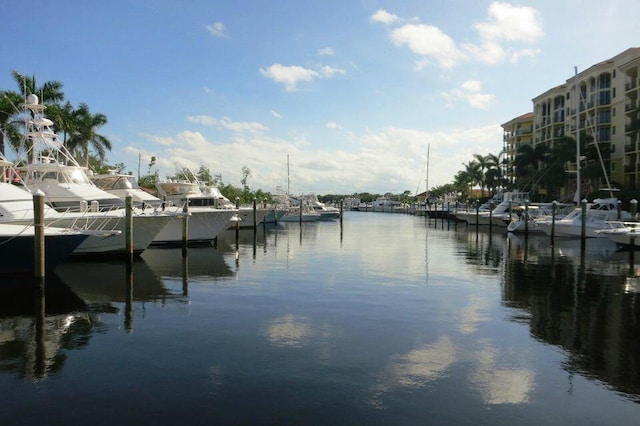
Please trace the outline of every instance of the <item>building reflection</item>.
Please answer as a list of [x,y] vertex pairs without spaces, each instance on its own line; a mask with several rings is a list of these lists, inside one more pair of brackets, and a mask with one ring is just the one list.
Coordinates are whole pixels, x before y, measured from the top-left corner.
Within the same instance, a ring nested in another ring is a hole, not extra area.
[[638,280],[640,266],[629,263],[629,252],[619,252],[610,242],[599,239],[587,240],[583,252],[579,240],[560,240],[551,248],[546,239],[535,238],[531,239],[511,239],[507,245],[507,256],[505,260],[503,298],[506,305],[519,311],[512,319],[519,322],[527,319],[533,336],[540,340],[563,348],[569,353],[565,369],[606,383],[617,391],[627,393],[631,398],[640,400],[640,299]]

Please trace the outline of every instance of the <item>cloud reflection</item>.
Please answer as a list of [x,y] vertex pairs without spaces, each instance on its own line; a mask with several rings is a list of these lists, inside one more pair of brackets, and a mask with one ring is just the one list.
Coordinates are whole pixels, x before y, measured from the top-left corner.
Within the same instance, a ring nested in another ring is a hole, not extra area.
[[468,305],[461,310],[461,318],[459,326],[459,329],[462,334],[467,335],[474,333],[478,328],[479,324],[487,319],[486,313],[488,310],[488,299],[476,296],[470,296],[469,299]]
[[444,373],[456,360],[456,349],[448,336],[442,336],[435,344],[424,345],[405,354],[398,355],[394,357],[382,375],[381,382],[374,388],[371,403],[377,406],[381,405],[380,398],[386,393],[390,392],[399,387],[409,387],[414,388],[427,386],[431,382],[441,378]]
[[532,371],[524,369],[509,368],[501,365],[496,359],[495,349],[489,347],[478,353],[476,368],[472,375],[471,380],[477,387],[480,392],[485,403],[490,404],[520,404],[528,402],[530,394],[534,388],[535,384],[535,377]]
[[270,322],[265,333],[271,344],[280,347],[301,347],[305,339],[307,339],[311,334],[309,325],[306,322],[306,318],[297,317],[291,314],[289,314],[275,319]]

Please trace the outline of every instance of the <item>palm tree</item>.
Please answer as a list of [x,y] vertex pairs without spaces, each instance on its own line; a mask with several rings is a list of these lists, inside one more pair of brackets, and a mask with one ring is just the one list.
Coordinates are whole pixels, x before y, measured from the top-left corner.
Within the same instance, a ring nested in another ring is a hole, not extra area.
[[107,123],[106,115],[100,113],[92,114],[86,104],[81,103],[79,108],[73,112],[73,123],[71,127],[74,131],[70,134],[66,144],[68,150],[77,157],[80,156],[84,157],[87,168],[89,164],[89,149],[91,144],[91,146],[101,161],[105,160],[106,152],[112,149],[111,142],[104,136],[97,133],[97,129]]
[[37,86],[35,76],[29,77],[21,74],[12,69],[11,73],[19,88],[20,94],[24,97],[30,94],[35,94],[39,96],[41,104],[45,104],[45,101],[49,102],[53,104],[60,102],[64,99],[64,94],[62,90],[63,84],[58,81],[48,81],[39,87]]
[[485,172],[487,169],[487,157],[483,156],[479,154],[474,154],[475,161],[477,164],[479,170],[480,176],[480,178],[478,182],[477,182],[480,186],[481,190],[481,194],[484,195],[485,181]]
[[534,177],[540,168],[541,164],[545,158],[548,151],[546,145],[542,144],[530,145],[532,144],[525,144],[518,148],[514,161],[516,172],[517,182],[517,186],[524,188],[533,184]]
[[11,92],[0,92],[0,154],[4,155],[6,151],[6,142],[8,142],[15,146],[19,144],[20,138],[19,130],[14,121],[13,117],[20,112],[17,108],[20,102],[21,98],[17,93]]

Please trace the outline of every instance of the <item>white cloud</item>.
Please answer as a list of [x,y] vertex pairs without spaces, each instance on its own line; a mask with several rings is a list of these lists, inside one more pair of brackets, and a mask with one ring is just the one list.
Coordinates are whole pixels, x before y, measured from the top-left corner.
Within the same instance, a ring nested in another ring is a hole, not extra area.
[[370,16],[370,21],[381,23],[387,25],[391,25],[395,23],[399,20],[398,16],[390,13],[383,9],[380,9]]
[[[161,176],[174,173],[176,165],[196,168],[205,165],[213,172],[222,174],[224,181],[236,185],[240,184],[242,166],[247,165],[252,171],[252,177],[255,187],[268,191],[274,191],[277,185],[286,185],[287,179],[286,157],[291,156],[291,192],[348,193],[364,191],[400,193],[407,189],[414,190],[425,161],[427,146],[430,146],[430,159],[429,181],[431,187],[452,182],[456,172],[476,154],[495,153],[501,148],[502,129],[498,124],[478,128],[433,132],[389,126],[378,131],[359,134],[345,132],[344,148],[337,150],[320,148],[312,144],[306,135],[294,132],[286,138],[276,138],[267,133],[243,132],[235,133],[224,140],[212,140],[197,131],[179,132],[174,138],[146,135],[146,139],[162,143],[154,153],[148,145],[149,154],[156,156]],[[136,155],[146,150],[131,146],[127,150]],[[326,127],[341,126],[333,122]],[[216,120],[219,126],[226,120]]]
[[226,29],[224,25],[220,22],[216,22],[214,23],[206,26],[207,31],[214,36],[219,37],[226,37]]
[[501,40],[530,43],[537,41],[544,36],[544,34],[537,10],[531,7],[519,6],[514,6],[508,3],[494,2],[489,7],[489,21],[487,22],[476,24],[475,27],[478,31],[482,40],[487,41],[496,41]]
[[243,133],[241,132],[258,133],[265,132],[269,130],[267,126],[257,122],[233,122],[230,118],[225,116],[219,120],[213,117],[204,115],[198,115],[196,116],[187,116],[187,119],[191,122],[207,126],[213,126],[226,129],[234,132]]
[[[451,69],[464,60],[472,59],[491,65],[508,61],[513,64],[523,57],[532,57],[539,54],[539,49],[520,48],[516,45],[520,43],[532,44],[544,37],[541,19],[538,11],[532,7],[516,6],[501,2],[493,2],[489,7],[487,20],[473,25],[478,33],[479,42],[465,42],[458,47],[456,41],[439,28],[428,24],[409,23],[390,30],[390,38],[396,46],[405,46],[423,59],[416,61],[418,71],[434,61],[443,69]],[[400,18],[381,9],[369,18],[373,21],[389,24],[398,22]]]
[[327,66],[321,67],[318,71],[311,69],[295,65],[291,66],[285,66],[277,63],[265,68],[261,68],[260,72],[264,77],[272,79],[275,82],[284,85],[286,91],[293,91],[297,90],[297,85],[301,82],[308,82],[320,78],[330,78],[337,74],[345,74],[344,70],[334,68]]
[[273,110],[270,111],[273,117],[280,119],[281,117],[281,116],[277,111]]
[[318,53],[319,56],[334,56],[335,53],[333,49],[329,47],[324,47],[326,48],[319,49],[317,53]]
[[521,49],[511,46],[503,46],[503,43],[522,43],[531,44],[542,38],[544,34],[538,11],[532,7],[514,6],[507,3],[495,2],[489,6],[487,21],[474,25],[480,37],[480,45],[465,44],[464,49],[479,61],[491,64],[497,64],[508,58],[511,63],[515,63],[522,57],[533,57],[540,52],[536,49]]
[[442,94],[443,98],[447,101],[447,106],[450,107],[454,106],[457,100],[463,100],[469,103],[471,107],[479,109],[485,109],[492,105],[495,100],[495,95],[491,94],[482,93],[482,83],[476,80],[468,80],[462,84],[459,88],[456,88],[447,93],[446,92]]
[[326,123],[326,125],[327,128],[337,130],[342,128],[338,123],[334,122],[330,122]]
[[394,43],[399,46],[405,45],[416,54],[435,59],[442,68],[449,69],[455,67],[460,60],[464,59],[464,54],[456,47],[455,42],[451,38],[436,27],[422,24],[407,24],[392,31],[390,36]]

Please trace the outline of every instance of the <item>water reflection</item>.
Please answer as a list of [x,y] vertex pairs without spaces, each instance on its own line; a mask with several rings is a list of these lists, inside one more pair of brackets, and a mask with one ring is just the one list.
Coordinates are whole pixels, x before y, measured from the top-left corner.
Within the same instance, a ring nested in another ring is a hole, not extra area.
[[275,319],[268,324],[264,333],[272,345],[278,347],[301,347],[305,340],[310,337],[311,331],[310,327],[306,318],[289,314]]
[[[603,381],[617,390],[631,395],[635,399],[640,400],[640,296],[637,291],[639,265],[629,263],[629,253],[619,251],[608,241],[597,239],[586,240],[584,253],[580,247],[580,241],[572,240],[558,241],[552,248],[539,239],[520,240],[511,238],[504,277],[504,300],[506,305],[526,312],[532,335],[541,340],[561,347],[569,353],[564,369],[573,373],[578,372],[584,376]],[[520,322],[523,317],[521,312],[513,316]]]
[[30,277],[4,276],[0,288],[0,372],[13,374],[19,377],[35,381],[45,379],[50,374],[61,370],[67,357],[63,350],[81,349],[88,344],[95,318],[87,309],[86,304],[72,292],[55,276],[47,277],[44,286],[32,285]]
[[370,402],[379,407],[382,403],[382,399],[386,394],[398,391],[399,388],[421,388],[442,377],[449,367],[456,361],[457,351],[449,336],[442,336],[435,343],[422,345],[406,353],[394,356],[385,370],[380,376],[379,383],[373,388]]
[[535,376],[532,371],[522,368],[509,367],[513,361],[509,359],[500,359],[498,351],[490,345],[486,344],[481,351],[474,355],[474,360],[475,364],[473,373],[471,377],[471,381],[480,392],[485,403],[490,404],[517,404],[526,403],[534,389],[535,381]]
[[224,255],[213,247],[195,247],[188,249],[186,263],[182,256],[181,249],[177,248],[166,248],[150,249],[145,251],[142,256],[145,264],[152,270],[154,274],[160,277],[181,278],[186,273],[188,280],[193,281],[202,281],[211,279],[228,278],[233,277],[235,273],[226,262]]

